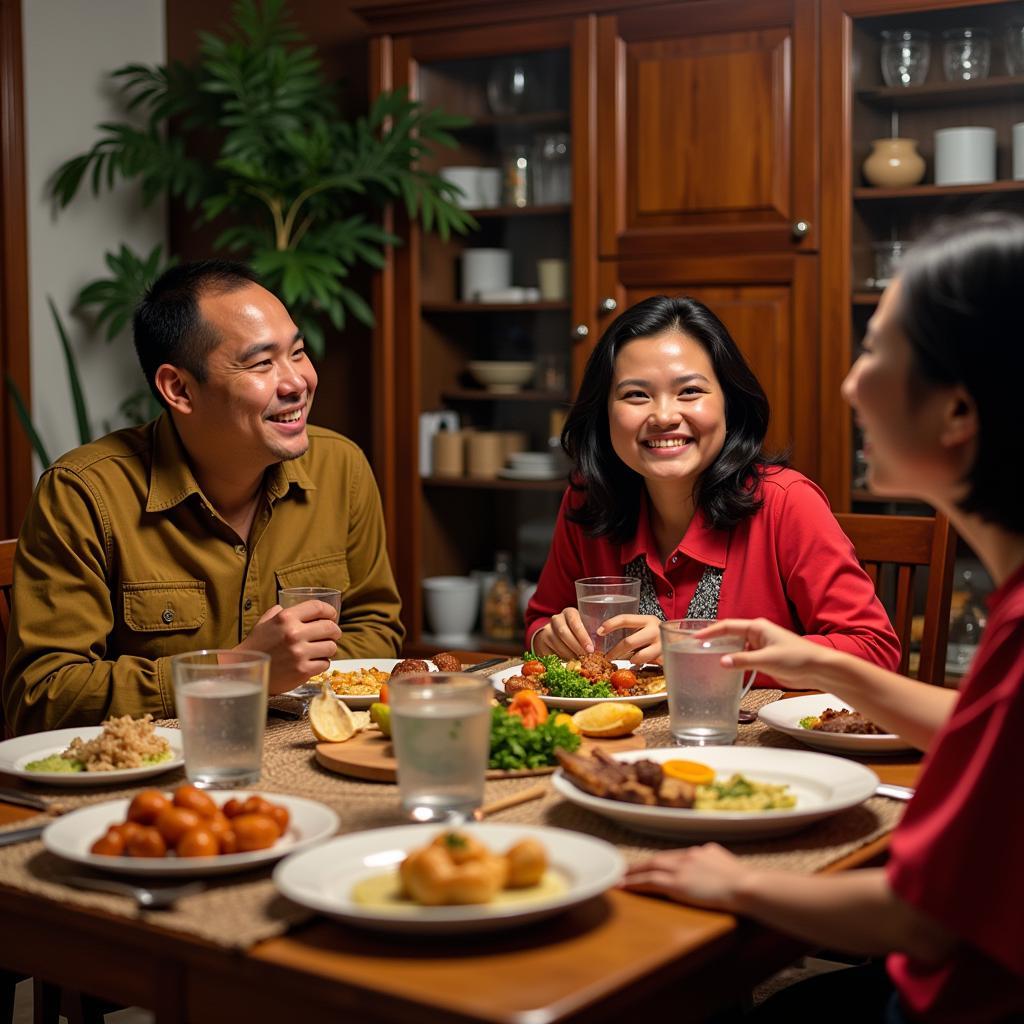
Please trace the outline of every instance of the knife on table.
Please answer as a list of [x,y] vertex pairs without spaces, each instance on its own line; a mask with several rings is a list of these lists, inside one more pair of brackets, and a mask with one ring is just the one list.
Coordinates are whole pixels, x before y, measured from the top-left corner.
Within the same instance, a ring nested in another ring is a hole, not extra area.
[[0,847],[38,838],[50,822],[45,822],[34,825],[0,834]]

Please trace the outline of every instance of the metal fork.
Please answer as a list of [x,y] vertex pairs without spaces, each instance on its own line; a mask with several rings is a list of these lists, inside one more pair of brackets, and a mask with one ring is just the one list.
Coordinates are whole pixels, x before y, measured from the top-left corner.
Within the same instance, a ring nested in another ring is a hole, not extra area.
[[199,881],[170,886],[148,887],[112,879],[78,875],[69,875],[60,880],[66,884],[79,888],[125,895],[134,898],[140,908],[153,910],[170,908],[178,899],[204,891],[205,882]]

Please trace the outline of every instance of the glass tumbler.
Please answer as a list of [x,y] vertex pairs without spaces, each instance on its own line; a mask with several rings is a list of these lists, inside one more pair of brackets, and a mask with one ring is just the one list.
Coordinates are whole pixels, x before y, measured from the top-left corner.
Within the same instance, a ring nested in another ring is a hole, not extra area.
[[1007,72],[1011,75],[1024,75],[1024,20],[1016,20],[1008,23],[1004,30],[1004,47]]
[[538,136],[536,140],[533,157],[534,202],[538,204],[553,205],[569,203],[571,196],[571,173],[570,140],[568,133],[562,132],[553,132]]
[[969,81],[987,78],[989,73],[991,48],[988,30],[975,28],[963,28],[948,31],[944,33],[943,63],[945,78],[950,81]]
[[597,630],[609,619],[624,614],[637,614],[640,600],[640,580],[632,577],[601,576],[585,578],[575,581],[578,608],[584,628],[594,643],[595,651],[606,654],[614,649],[630,631],[626,629],[616,630],[603,636],[597,634]]
[[887,86],[914,86],[922,84],[927,77],[930,60],[930,34],[923,30],[887,30],[882,32],[881,69],[883,80]]
[[267,708],[270,656],[262,652],[227,650],[203,650],[172,656],[171,666],[176,708],[180,725],[187,778],[199,788],[225,788],[251,785],[259,780],[263,739]]

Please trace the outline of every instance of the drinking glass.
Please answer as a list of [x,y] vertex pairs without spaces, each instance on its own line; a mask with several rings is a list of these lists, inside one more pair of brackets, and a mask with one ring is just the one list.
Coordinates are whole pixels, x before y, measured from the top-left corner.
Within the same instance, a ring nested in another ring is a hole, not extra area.
[[1016,20],[1008,23],[1004,30],[1004,40],[1005,58],[1007,70],[1010,75],[1019,75],[1024,74],[1024,20]]
[[914,86],[922,84],[927,77],[930,60],[930,34],[924,30],[887,30],[882,32],[881,69],[883,79],[888,86]]
[[944,32],[943,66],[946,79],[950,81],[967,81],[988,78],[990,62],[990,38],[987,30],[975,28],[961,28]]
[[270,656],[263,652],[209,649],[172,656],[171,667],[176,707],[180,725],[187,778],[199,788],[223,788],[252,785],[259,780],[268,691]]
[[663,659],[670,715],[670,731],[676,744],[685,746],[730,745],[736,740],[740,701],[753,682],[755,672],[744,687],[742,679],[744,670],[721,667],[720,660],[724,654],[743,651],[744,639],[735,637],[696,638],[694,633],[713,624],[714,620],[683,619],[660,623]]
[[429,673],[396,677],[389,681],[392,740],[397,763],[398,783],[402,807],[414,820],[423,822],[470,816],[483,801],[485,774],[489,758],[492,686],[489,678],[457,673]]
[[570,138],[567,132],[551,132],[538,137],[535,142],[533,158],[533,201],[538,204],[551,205],[569,203],[571,196],[571,162],[569,145]]
[[310,587],[291,587],[278,590],[278,602],[283,609],[293,607],[311,600],[317,600],[331,605],[335,612],[335,621],[340,613],[342,595],[340,591],[332,588]]
[[596,576],[575,581],[578,608],[584,627],[594,644],[595,651],[607,654],[629,633],[628,629],[617,630],[603,636],[597,635],[597,630],[607,619],[624,614],[635,614],[639,611],[640,580],[631,577],[611,576]]

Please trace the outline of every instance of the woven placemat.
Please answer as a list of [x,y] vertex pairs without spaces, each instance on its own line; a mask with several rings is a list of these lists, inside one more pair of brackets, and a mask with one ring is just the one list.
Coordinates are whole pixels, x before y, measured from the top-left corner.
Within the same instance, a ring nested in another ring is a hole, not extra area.
[[[124,917],[140,919],[173,931],[186,933],[223,947],[241,949],[281,934],[313,915],[276,895],[269,869],[212,879],[206,891],[180,900],[174,909],[156,912],[138,910],[129,898],[75,889],[61,881],[81,869],[45,852],[40,840],[0,848],[0,885]],[[262,779],[256,789],[269,793],[297,793],[327,804],[340,815],[340,833],[392,826],[403,822],[396,785],[365,782],[338,775],[318,766],[313,755],[314,741],[306,721],[270,719],[267,725]],[[751,843],[725,843],[733,852],[753,865],[813,873],[893,829],[904,808],[897,802],[878,797],[788,837]],[[629,862],[681,844],[638,835],[559,798],[551,791],[541,798],[497,813],[493,819],[508,823],[539,824],[572,829],[603,838],[617,845]],[[71,808],[130,795],[144,786],[125,789],[58,790],[38,788]],[[736,744],[799,747],[795,741],[756,722],[740,726]],[[670,745],[667,710],[663,704],[649,712],[640,729],[650,747]],[[490,802],[539,784],[537,777],[488,781],[484,801]],[[754,690],[744,700],[744,707],[752,711],[780,697],[779,690]],[[169,790],[185,779],[180,770],[149,781]],[[28,820],[1,829],[24,827]]]

